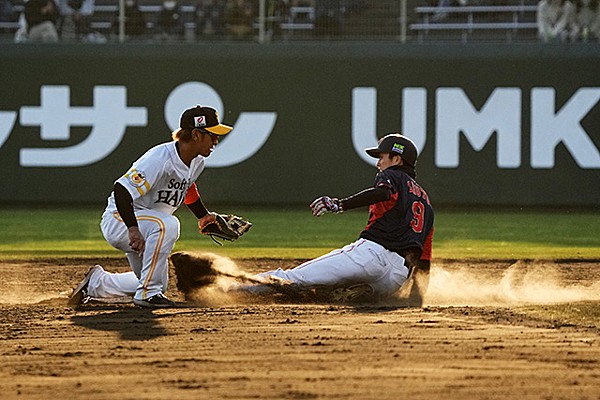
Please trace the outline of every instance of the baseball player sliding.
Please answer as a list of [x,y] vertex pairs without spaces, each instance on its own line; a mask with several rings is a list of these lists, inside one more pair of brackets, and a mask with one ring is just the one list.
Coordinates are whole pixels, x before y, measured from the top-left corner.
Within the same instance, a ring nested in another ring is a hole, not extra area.
[[137,306],[153,308],[171,307],[175,304],[165,296],[168,283],[168,258],[179,236],[180,230],[179,220],[172,214],[184,203],[196,215],[200,232],[215,220],[215,214],[208,211],[199,195],[195,182],[205,167],[205,158],[210,155],[222,136],[230,132],[232,127],[220,123],[217,112],[211,107],[197,106],[184,111],[180,120],[180,128],[172,132],[173,141],[157,145],[149,150],[138,159],[125,174],[116,180],[101,221],[101,230],[108,243],[125,253],[132,270],[126,273],[108,273],[99,265],[92,267],[81,282],[75,287],[68,303],[74,306],[80,304],[87,296],[95,298],[133,297],[133,301]]
[[[394,132],[382,138],[376,147],[365,149],[368,155],[378,159],[377,165],[379,172],[376,177],[374,186],[342,199],[325,196],[317,198],[310,205],[313,215],[319,217],[326,213],[338,213],[358,207],[369,206],[369,216],[367,226],[360,234],[358,240],[339,249],[288,270],[278,269],[259,274],[257,278],[281,280],[288,282],[300,290],[323,287],[334,288],[334,299],[339,301],[382,300],[396,293],[408,278],[411,270],[415,270],[412,300],[420,307],[428,282],[434,226],[434,212],[427,194],[416,181],[415,166],[418,154],[415,144],[407,137]],[[274,286],[266,284],[239,285],[234,289],[260,294],[271,294]]]

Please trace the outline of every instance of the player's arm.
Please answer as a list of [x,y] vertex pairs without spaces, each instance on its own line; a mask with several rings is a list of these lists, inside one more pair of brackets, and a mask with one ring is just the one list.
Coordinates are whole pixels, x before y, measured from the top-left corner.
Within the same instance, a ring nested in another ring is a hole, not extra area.
[[190,187],[186,193],[186,197],[184,201],[189,210],[198,218],[198,226],[200,230],[206,225],[212,222],[214,222],[215,218],[214,214],[208,211],[198,191],[196,183],[193,183]]
[[432,244],[434,229],[432,229],[428,235],[423,246],[423,249],[419,258],[416,262],[411,275],[412,285],[409,297],[409,301],[410,305],[420,307],[422,306],[424,297],[426,294],[429,286]]
[[326,196],[319,197],[310,204],[313,215],[320,216],[326,213],[339,213],[351,209],[370,205],[379,202],[388,200],[391,196],[392,192],[390,188],[386,186],[377,186],[377,187],[366,189],[349,197],[343,199],[333,198]]
[[409,305],[416,307],[421,307],[423,304],[425,294],[426,295],[429,284],[430,276],[430,260],[418,260],[417,264],[413,267],[411,275],[412,286],[408,298]]
[[113,190],[116,207],[122,220],[128,228],[129,244],[134,251],[136,251],[140,254],[142,254],[145,248],[145,240],[139,229],[133,206],[133,198],[127,189],[121,183],[115,183]]
[[353,195],[346,198],[339,200],[343,211],[347,210],[371,205],[380,202],[389,200],[391,196],[392,192],[388,187],[382,186],[366,189]]

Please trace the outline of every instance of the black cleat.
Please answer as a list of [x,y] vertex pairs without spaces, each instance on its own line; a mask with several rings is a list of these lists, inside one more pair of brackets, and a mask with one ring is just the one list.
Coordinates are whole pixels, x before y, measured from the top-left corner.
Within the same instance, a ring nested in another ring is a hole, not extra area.
[[133,299],[133,303],[140,307],[149,308],[168,308],[175,307],[175,303],[167,298],[161,293],[146,299]]

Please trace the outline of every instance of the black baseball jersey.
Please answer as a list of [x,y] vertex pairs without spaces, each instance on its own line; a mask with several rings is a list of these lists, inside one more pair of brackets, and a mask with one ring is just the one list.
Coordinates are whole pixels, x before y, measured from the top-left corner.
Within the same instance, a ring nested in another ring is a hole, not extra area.
[[369,205],[369,219],[366,228],[361,232],[360,237],[377,243],[389,250],[403,254],[407,249],[418,248],[421,252],[421,259],[430,260],[433,233],[434,213],[428,195],[412,177],[400,167],[393,166],[377,174],[374,187],[383,187],[390,191],[390,199]]

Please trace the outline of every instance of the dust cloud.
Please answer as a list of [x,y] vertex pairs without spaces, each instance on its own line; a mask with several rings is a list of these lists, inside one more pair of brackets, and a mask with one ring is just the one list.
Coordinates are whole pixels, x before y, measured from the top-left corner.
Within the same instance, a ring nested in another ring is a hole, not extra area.
[[0,293],[0,304],[36,304],[50,302],[55,300],[58,298],[67,298],[71,291],[57,294],[55,293],[42,293],[24,288],[12,287],[5,293]]
[[[600,301],[600,265],[594,263],[590,264],[572,265],[565,263],[558,264],[550,261],[519,261],[511,265],[496,263],[442,263],[432,266],[429,289],[423,305],[438,306],[507,306],[516,305],[566,303],[585,301]],[[0,305],[21,304],[63,304],[72,290],[65,285],[72,275],[66,275],[71,267],[65,269],[62,275],[56,267],[39,266],[39,273],[33,274],[26,266],[19,264],[10,264],[0,269],[0,276],[4,283],[4,290],[0,291]],[[207,253],[197,255],[199,260],[207,262],[209,279],[205,285],[193,291],[188,299],[204,306],[222,306],[269,302],[269,296],[261,298],[230,289],[246,283],[265,283],[258,280],[257,276],[243,270],[231,259]],[[398,298],[398,305],[402,304],[403,298]]]
[[477,267],[471,266],[444,268],[446,267],[432,268],[429,289],[425,301],[427,305],[450,306],[463,306],[467,305],[478,306],[497,306],[535,304],[545,304],[600,300],[600,280],[578,282],[569,278],[567,272],[559,266],[551,262],[534,262],[518,261],[500,273],[490,274],[489,271],[478,271]]
[[[565,303],[583,301],[600,301],[600,279],[588,276],[576,277],[572,275],[569,266],[559,265],[551,261],[528,261],[520,260],[507,267],[483,263],[479,269],[477,265],[461,266],[456,264],[451,268],[432,268],[429,290],[425,298],[425,305],[454,306],[503,306],[516,305]],[[256,282],[256,276],[242,271],[230,258],[214,257],[212,267],[220,273],[215,285],[202,291],[204,301],[216,302],[223,301],[234,302],[237,300],[227,290],[241,281]]]
[[266,283],[259,279],[256,275],[243,271],[234,261],[229,258],[220,256],[210,253],[187,253],[192,257],[194,262],[207,262],[210,268],[213,279],[210,284],[198,287],[185,294],[186,298],[200,305],[207,306],[222,306],[240,304],[244,304],[248,302],[249,296],[243,292],[235,290],[236,286],[245,284]]

